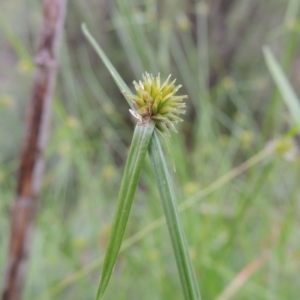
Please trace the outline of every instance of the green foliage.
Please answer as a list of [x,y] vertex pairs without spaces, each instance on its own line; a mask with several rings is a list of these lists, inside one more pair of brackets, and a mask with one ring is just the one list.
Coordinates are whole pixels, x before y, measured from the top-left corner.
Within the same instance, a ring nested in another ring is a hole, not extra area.
[[119,194],[116,208],[110,234],[109,240],[103,265],[102,272],[96,299],[101,299],[107,286],[118,256],[128,220],[132,204],[138,183],[145,158],[155,125],[154,121],[144,125],[137,125],[134,134],[126,164]]
[[290,113],[293,118],[295,123],[300,127],[300,101],[298,97],[296,95],[290,84],[283,71],[270,50],[267,46],[263,50],[264,52],[267,64],[274,79],[290,112]]
[[[197,277],[201,285],[202,299],[224,299],[224,294],[236,299],[298,299],[300,291],[298,282],[300,244],[298,236],[299,204],[299,149],[296,131],[289,128],[293,116],[272,81],[261,51],[262,44],[269,44],[295,91],[300,96],[296,66],[299,58],[299,0],[249,1],[230,1],[232,8],[219,32],[217,24],[221,19],[212,8],[179,1],[175,4],[161,1],[74,1],[69,5],[57,89],[53,111],[53,124],[46,156],[47,162],[40,208],[38,212],[29,271],[24,299],[92,299],[95,295],[112,217],[133,131],[133,123],[123,96],[92,49],[88,48],[79,26],[80,22],[86,22],[128,85],[146,71],[166,78],[171,73],[183,85],[182,94],[188,95],[186,119],[177,128],[179,133],[172,135],[168,142],[176,170],[171,174],[190,253]],[[9,228],[9,213],[14,196],[15,183],[25,112],[33,74],[28,57],[33,57],[40,20],[40,7],[37,1],[12,0],[3,2],[1,14],[1,60],[3,67],[0,71],[0,266],[4,266]],[[136,193],[135,208],[131,212],[119,258],[111,281],[105,294],[106,299],[128,300],[183,299],[176,267],[150,162],[147,157]],[[229,68],[221,55],[228,44],[233,46],[235,52]],[[249,21],[247,14],[255,1],[259,8]],[[247,20],[247,31],[239,35],[240,23]],[[107,2],[114,4],[105,10],[103,6]]]
[[183,288],[185,299],[191,299],[200,300],[200,294],[198,285],[190,259],[186,240],[178,210],[176,201],[175,192],[168,170],[157,133],[155,132],[150,142],[149,153],[155,176],[156,181],[162,201],[165,215],[174,251],[181,281]]
[[96,42],[87,29],[85,25],[82,25],[83,32],[95,49],[106,66],[118,86],[125,91],[125,96],[133,101],[136,111],[129,110],[139,121],[136,127],[126,164],[119,194],[118,200],[108,244],[105,255],[101,277],[97,293],[96,299],[101,299],[107,287],[120,250],[137,185],[145,158],[145,154],[148,149],[156,181],[162,201],[179,273],[184,293],[185,299],[190,300],[200,300],[200,294],[197,282],[188,251],[186,240],[179,215],[174,191],[160,143],[154,129],[169,136],[168,128],[172,129],[177,132],[172,122],[184,121],[175,115],[185,112],[181,108],[185,107],[185,103],[179,103],[187,96],[177,96],[176,93],[181,86],[175,86],[175,79],[169,84],[169,77],[161,86],[159,74],[156,78],[147,73],[143,77],[143,81],[134,82],[137,91],[137,95],[129,94],[130,89],[126,85],[101,48]]

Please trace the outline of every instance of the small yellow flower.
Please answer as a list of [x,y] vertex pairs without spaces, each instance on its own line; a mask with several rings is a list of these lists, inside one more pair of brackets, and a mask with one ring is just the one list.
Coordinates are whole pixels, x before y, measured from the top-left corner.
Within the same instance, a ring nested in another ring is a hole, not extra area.
[[177,131],[173,123],[175,123],[183,121],[178,115],[186,113],[184,109],[186,105],[182,101],[188,97],[185,95],[176,96],[177,91],[181,88],[181,85],[175,86],[175,79],[170,84],[169,82],[171,74],[162,85],[160,81],[160,74],[155,78],[152,74],[146,73],[143,76],[143,81],[133,82],[137,94],[135,95],[124,93],[133,103],[135,111],[130,110],[131,113],[142,122],[147,122],[151,119],[156,122],[156,128],[169,137],[169,128],[176,132]]
[[20,59],[18,66],[18,70],[22,73],[28,73],[32,71],[34,66],[33,67],[33,63],[28,59],[22,59],[21,61]]
[[115,168],[112,165],[108,165],[104,167],[103,170],[103,174],[106,179],[110,179],[113,178],[116,172]]
[[67,119],[67,126],[71,129],[77,129],[79,127],[79,123],[78,119],[77,119],[74,117],[73,116],[69,116]]

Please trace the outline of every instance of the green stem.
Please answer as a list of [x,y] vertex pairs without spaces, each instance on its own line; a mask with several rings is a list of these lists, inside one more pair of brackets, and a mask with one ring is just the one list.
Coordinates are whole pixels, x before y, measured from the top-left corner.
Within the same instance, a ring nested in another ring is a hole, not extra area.
[[96,300],[101,299],[105,291],[108,284],[119,253],[126,227],[137,186],[148,147],[155,125],[152,121],[144,125],[138,124],[135,129],[132,142],[127,160],[119,194],[108,243],[103,265],[102,273],[97,293]]
[[162,202],[167,224],[171,239],[174,251],[178,269],[185,297],[186,300],[200,300],[201,298],[197,282],[190,258],[186,240],[179,214],[174,191],[164,156],[157,133],[154,131],[149,147],[149,154],[151,163],[154,170],[155,176]]
[[294,121],[300,127],[300,102],[296,94],[288,80],[285,74],[280,65],[274,56],[269,47],[265,46],[263,49],[264,54],[267,65],[272,76],[281,94],[284,101],[287,106]]

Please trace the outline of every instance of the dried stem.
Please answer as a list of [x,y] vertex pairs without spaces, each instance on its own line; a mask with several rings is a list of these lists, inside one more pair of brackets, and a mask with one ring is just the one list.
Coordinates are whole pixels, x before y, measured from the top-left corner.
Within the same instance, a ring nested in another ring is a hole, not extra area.
[[57,58],[60,38],[64,23],[67,0],[43,0],[43,21],[38,52],[35,58],[36,68],[31,97],[28,110],[25,135],[20,160],[19,173],[17,181],[17,190],[11,217],[11,231],[6,269],[2,294],[2,300],[17,300],[21,298],[27,271],[27,262],[30,248],[32,233],[34,225],[34,218],[41,185],[41,180],[43,173],[43,154],[46,146],[51,114],[51,105],[57,72],[58,62]]

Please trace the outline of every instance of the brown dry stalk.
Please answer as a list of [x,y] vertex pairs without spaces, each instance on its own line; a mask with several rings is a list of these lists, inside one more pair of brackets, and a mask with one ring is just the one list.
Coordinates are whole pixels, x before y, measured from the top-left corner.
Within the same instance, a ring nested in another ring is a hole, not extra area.
[[43,0],[43,21],[37,55],[35,56],[36,69],[28,111],[25,135],[20,160],[19,171],[16,194],[11,216],[11,231],[6,269],[2,294],[2,300],[17,300],[21,299],[27,271],[27,264],[34,224],[34,218],[40,191],[44,163],[43,154],[46,146],[51,113],[51,105],[57,72],[58,62],[58,50],[65,17],[67,0]]
[[216,299],[217,300],[226,300],[233,299],[234,296],[242,287],[249,279],[252,275],[260,269],[266,262],[268,257],[268,253],[266,251],[262,256],[256,259],[244,267],[237,275],[234,279],[229,285]]

